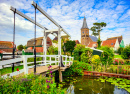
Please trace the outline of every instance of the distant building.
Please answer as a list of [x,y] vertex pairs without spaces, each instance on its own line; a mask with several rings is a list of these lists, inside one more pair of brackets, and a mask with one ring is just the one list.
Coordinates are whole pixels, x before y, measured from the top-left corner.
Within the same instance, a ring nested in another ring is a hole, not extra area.
[[119,47],[125,48],[123,47],[125,47],[122,35],[121,36],[108,38],[106,39],[109,40],[118,39]]
[[88,45],[88,47],[93,48],[97,48],[98,46],[97,42],[90,42]]
[[116,39],[114,39],[102,41],[101,46],[107,46],[113,48],[113,50],[118,50],[119,46],[119,43],[118,38]]
[[81,44],[87,46],[89,46],[87,45],[91,42],[97,42],[97,37],[89,35],[89,29],[86,22],[86,18],[84,16],[83,23],[81,30]]
[[[38,37],[40,38],[36,38],[36,53],[40,53],[43,52],[43,48],[44,42],[43,41],[43,37]],[[25,52],[33,52],[34,44],[34,38],[27,41],[27,50],[26,48]],[[49,48],[52,44],[52,42],[50,38],[48,36],[47,39],[47,48]]]
[[79,40],[74,40],[77,46],[77,44],[80,44]]
[[[0,53],[13,53],[13,42],[9,41],[0,41]],[[15,46],[16,48],[16,45]]]

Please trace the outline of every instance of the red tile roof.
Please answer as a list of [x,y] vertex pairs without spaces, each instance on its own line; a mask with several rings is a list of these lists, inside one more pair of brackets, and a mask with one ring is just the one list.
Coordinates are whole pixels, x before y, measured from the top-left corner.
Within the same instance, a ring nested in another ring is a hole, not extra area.
[[79,40],[75,40],[76,45],[79,44],[80,44]]
[[0,41],[0,48],[13,48],[13,42],[9,41]]
[[105,46],[114,47],[117,39],[112,39],[114,40],[106,40],[102,42],[102,46]]
[[88,47],[97,47],[98,46],[97,42],[90,42],[88,45]]

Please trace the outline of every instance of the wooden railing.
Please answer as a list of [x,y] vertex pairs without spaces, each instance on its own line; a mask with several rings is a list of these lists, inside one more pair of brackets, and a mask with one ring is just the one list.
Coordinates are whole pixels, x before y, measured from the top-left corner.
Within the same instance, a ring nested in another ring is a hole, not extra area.
[[[33,63],[34,65],[34,62],[28,62],[29,57],[30,58],[34,58],[34,55],[21,55],[21,57],[19,58],[12,59],[0,61],[0,66],[4,66],[7,65],[21,61],[22,61],[24,62],[19,64],[19,65],[23,65],[23,69],[22,69],[18,71],[14,72],[1,76],[1,77],[6,78],[8,77],[6,76],[10,77],[16,75],[17,75],[24,72],[24,74],[28,74],[28,70],[29,68],[33,68],[34,67]],[[59,59],[60,56],[58,55],[45,55],[47,56],[43,55],[37,55],[37,57],[45,58],[44,59],[43,61],[43,59],[40,61],[36,61],[36,63],[37,65],[35,66],[51,65],[53,64],[54,65],[59,65],[60,62]],[[73,57],[65,55],[62,55],[62,61],[65,67],[66,66],[70,66],[73,62]]]

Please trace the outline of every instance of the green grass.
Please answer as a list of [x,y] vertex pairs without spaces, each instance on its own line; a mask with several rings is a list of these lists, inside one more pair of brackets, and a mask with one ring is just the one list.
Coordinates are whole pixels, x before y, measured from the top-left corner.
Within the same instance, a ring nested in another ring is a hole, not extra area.
[[114,55],[114,58],[117,58],[124,59],[120,56],[122,55]]
[[[8,67],[6,68],[0,69],[0,74],[3,75],[8,73],[12,73],[12,67]],[[14,71],[18,71],[15,69],[19,68],[20,69],[18,70],[23,69],[23,65],[19,66],[15,66],[14,68]]]

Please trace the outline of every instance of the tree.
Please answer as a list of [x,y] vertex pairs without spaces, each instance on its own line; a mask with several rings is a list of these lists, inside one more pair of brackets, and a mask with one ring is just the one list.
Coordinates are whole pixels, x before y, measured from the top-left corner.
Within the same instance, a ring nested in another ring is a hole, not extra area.
[[75,48],[75,50],[81,50],[85,48],[85,45],[77,44]]
[[103,30],[102,27],[106,27],[107,24],[103,22],[99,23],[97,22],[92,24],[95,26],[91,27],[90,31],[91,30],[93,35],[95,36],[99,36],[99,40],[100,38],[100,32]]
[[121,54],[122,58],[125,59],[130,59],[130,44],[126,46],[123,50]]
[[69,40],[71,41],[68,41],[64,44],[66,49],[66,51],[72,52],[71,53],[72,56],[72,53],[76,44],[75,41]]
[[92,35],[96,36],[100,36],[98,38],[97,44],[98,42],[98,46],[99,48],[101,44],[100,33],[103,29],[102,28],[102,27],[106,27],[107,24],[103,22],[99,23],[97,22],[92,24],[95,26],[91,27],[90,31],[91,30],[92,31]]
[[56,47],[50,46],[47,51],[49,55],[57,55],[58,53],[58,47]]
[[21,51],[23,50],[21,49],[24,49],[23,45],[21,44],[17,46],[17,49]]

